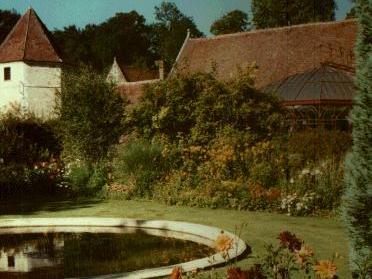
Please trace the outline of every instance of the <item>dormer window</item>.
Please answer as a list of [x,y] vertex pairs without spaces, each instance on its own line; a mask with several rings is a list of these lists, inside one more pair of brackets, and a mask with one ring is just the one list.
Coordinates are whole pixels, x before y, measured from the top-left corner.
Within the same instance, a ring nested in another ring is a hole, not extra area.
[[9,67],[5,67],[4,70],[4,80],[7,81],[11,80],[11,68]]

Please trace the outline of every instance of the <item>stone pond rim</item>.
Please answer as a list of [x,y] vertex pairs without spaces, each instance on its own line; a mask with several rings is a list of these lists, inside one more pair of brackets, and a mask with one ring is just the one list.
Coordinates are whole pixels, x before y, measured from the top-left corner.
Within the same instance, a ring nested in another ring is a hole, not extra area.
[[[12,229],[24,232],[33,233],[42,232],[65,231],[94,232],[117,231],[121,229],[140,229],[144,231],[157,231],[157,235],[172,236],[179,239],[194,241],[207,246],[213,247],[215,241],[221,233],[222,229],[214,227],[192,223],[176,221],[156,220],[145,220],[121,218],[105,218],[83,217],[68,217],[66,218],[26,218],[4,219],[0,221],[0,234],[5,233],[9,233]],[[225,253],[229,256],[225,257],[219,252],[211,256],[179,264],[147,269],[124,273],[117,273],[113,274],[87,277],[91,279],[100,279],[141,278],[152,278],[170,275],[175,266],[181,267],[184,272],[199,270],[226,263],[226,258],[230,260],[234,259],[242,255],[245,251],[247,247],[244,241],[236,235],[230,232],[223,230],[224,234],[233,240],[233,244],[230,249]]]

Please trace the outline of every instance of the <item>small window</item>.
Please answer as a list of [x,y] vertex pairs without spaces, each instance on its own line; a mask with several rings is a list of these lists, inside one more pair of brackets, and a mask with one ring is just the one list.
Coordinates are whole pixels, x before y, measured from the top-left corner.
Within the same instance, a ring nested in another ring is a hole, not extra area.
[[5,67],[4,70],[4,80],[11,80],[11,68],[9,67]]
[[15,267],[15,260],[14,256],[8,256],[8,267]]

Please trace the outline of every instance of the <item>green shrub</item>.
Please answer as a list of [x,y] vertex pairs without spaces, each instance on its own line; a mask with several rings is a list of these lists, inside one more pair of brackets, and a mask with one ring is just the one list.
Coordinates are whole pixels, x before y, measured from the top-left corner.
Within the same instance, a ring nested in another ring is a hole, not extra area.
[[31,166],[35,163],[48,160],[52,157],[58,157],[61,149],[61,144],[54,132],[52,120],[48,122],[34,116],[31,114],[23,114],[19,111],[15,110],[16,111],[10,111],[4,114],[0,115],[0,158],[3,164],[12,163],[17,163]]
[[325,160],[342,161],[344,158],[346,153],[351,147],[351,134],[348,132],[333,130],[327,130],[320,128],[312,129],[294,132],[288,136],[288,147],[287,151],[289,155],[289,166],[296,171],[305,167],[306,164],[318,164]]
[[[127,114],[126,123],[129,131],[136,131],[141,136],[150,140],[160,138],[164,143],[163,155],[160,164],[172,162],[171,174],[164,176],[157,176],[158,184],[154,190],[155,198],[169,200],[172,204],[177,196],[181,203],[197,204],[203,206],[220,207],[249,208],[247,204],[239,206],[239,202],[246,198],[247,189],[230,193],[228,189],[224,189],[225,182],[242,185],[246,185],[250,177],[255,181],[261,181],[269,187],[276,184],[279,178],[277,164],[271,164],[275,160],[268,161],[270,150],[266,151],[267,155],[263,156],[261,151],[255,152],[260,145],[265,146],[264,142],[270,142],[275,134],[282,130],[284,121],[283,112],[278,100],[274,96],[262,93],[254,89],[249,70],[234,81],[224,82],[219,81],[211,74],[194,74],[187,76],[174,77],[147,88],[140,102]],[[267,171],[264,176],[258,177],[259,171],[253,168],[254,163],[265,162]],[[138,185],[138,176],[130,182]]]
[[97,74],[89,68],[85,67],[71,71],[65,71],[62,78],[62,89],[59,95],[56,110],[59,117],[58,123],[64,149],[64,156],[66,161],[73,161],[77,158],[85,161],[98,162],[107,158],[107,155],[112,145],[117,143],[123,132],[122,122],[124,115],[124,106],[125,104],[120,96],[116,91],[114,85],[107,82],[104,77]]
[[177,141],[181,138],[189,140],[196,144],[206,144],[216,136],[224,127],[228,126],[235,130],[251,132],[257,139],[261,139],[272,136],[283,124],[283,112],[278,99],[271,95],[257,91],[253,86],[253,82],[249,70],[235,80],[227,82],[218,81],[212,74],[203,74],[199,73],[186,76],[180,76],[171,78],[148,87],[140,101],[127,115],[126,123],[130,131],[135,130],[149,139],[157,134],[163,136],[173,141]]
[[85,162],[78,160],[74,162],[69,164],[66,168],[66,172],[65,179],[68,183],[69,187],[74,195],[85,196],[94,196],[100,193],[104,190],[104,186],[108,184],[108,170],[107,165],[103,162],[92,164],[88,162]]
[[[275,97],[258,91],[254,88],[250,72],[242,72],[237,79],[226,82],[219,81],[211,74],[195,74],[184,76],[177,76],[148,87],[140,102],[127,113],[126,124],[129,132],[135,132],[150,141],[160,139],[163,145],[162,156],[159,160],[159,164],[169,164],[169,171],[160,174],[150,181],[144,173],[142,181],[149,180],[154,187],[146,188],[150,196],[168,203],[206,207],[223,207],[254,210],[281,210],[281,202],[286,203],[285,210],[292,208],[293,215],[301,215],[312,214],[320,209],[332,210],[339,205],[342,191],[342,177],[343,169],[340,163],[351,144],[350,135],[344,132],[319,129],[289,132],[285,124],[285,111]],[[127,187],[132,189],[142,185],[138,175],[132,171],[125,174]],[[312,173],[300,174],[310,168]],[[134,169],[141,170],[142,166]]]
[[372,12],[370,0],[358,0],[355,7],[358,24],[358,31],[357,44],[355,49],[356,59],[356,79],[357,94],[354,101],[354,106],[351,115],[353,126],[353,131],[352,135],[353,143],[352,149],[346,160],[345,182],[344,209],[344,220],[346,224],[349,238],[350,248],[349,256],[350,268],[353,273],[353,278],[372,278],[372,267],[370,263],[368,273],[360,274],[356,270],[372,257],[372,147],[372,81],[372,46],[371,42],[372,34]]
[[60,143],[54,132],[54,126],[52,121],[45,121],[30,114],[22,113],[16,109],[0,115],[0,198],[8,197],[12,195],[21,196],[26,196],[39,193],[46,194],[55,192],[60,176],[60,167],[58,159],[61,148]]
[[151,197],[155,181],[161,178],[167,169],[167,163],[162,154],[163,149],[162,145],[156,142],[149,142],[145,140],[133,140],[123,146],[119,146],[113,164],[113,171],[115,179],[121,183],[126,184],[130,183],[134,186],[128,192],[129,196],[133,194],[142,197],[147,196]]

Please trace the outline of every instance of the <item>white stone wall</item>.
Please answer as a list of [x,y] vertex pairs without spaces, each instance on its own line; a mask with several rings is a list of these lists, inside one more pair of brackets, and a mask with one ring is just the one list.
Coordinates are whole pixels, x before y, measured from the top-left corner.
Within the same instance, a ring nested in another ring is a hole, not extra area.
[[27,99],[28,110],[31,111],[37,115],[46,118],[50,117],[52,115],[55,104],[56,91],[61,89],[61,67],[50,67],[31,65],[25,64],[24,80],[25,88]]
[[124,75],[121,70],[115,58],[112,66],[109,72],[106,80],[112,82],[116,84],[120,84],[126,82],[127,82]]
[[[11,104],[17,105],[21,105],[25,100],[22,95],[23,91],[22,85],[21,83],[24,79],[24,74],[25,64],[22,62],[14,62],[12,63],[0,63],[0,111],[2,112],[8,109]],[[4,78],[4,68],[9,67],[11,68],[11,80],[5,81]]]
[[[10,108],[12,103],[19,105],[28,111],[35,113],[38,116],[45,118],[51,117],[54,107],[56,90],[60,90],[61,84],[61,68],[57,67],[31,64],[27,64],[23,62],[15,62],[9,63],[0,64],[0,111],[4,111]],[[11,67],[11,81],[4,81],[4,67]]]

